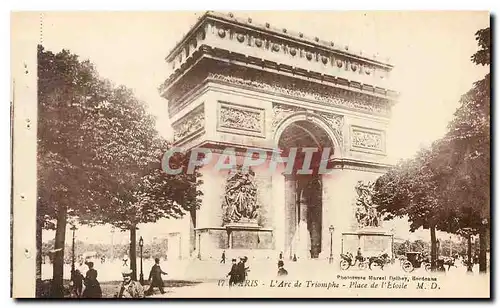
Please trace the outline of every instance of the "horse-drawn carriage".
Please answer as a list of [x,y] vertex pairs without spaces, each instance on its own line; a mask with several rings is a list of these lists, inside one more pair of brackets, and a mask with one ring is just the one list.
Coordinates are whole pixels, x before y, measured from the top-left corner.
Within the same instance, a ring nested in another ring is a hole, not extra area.
[[406,252],[405,258],[401,261],[401,265],[403,270],[408,273],[413,271],[417,268],[419,268],[423,267],[426,271],[430,271],[431,267],[431,264],[428,256],[426,256],[421,252]]
[[384,253],[378,256],[372,256],[367,258],[360,256],[354,258],[352,254],[348,252],[345,254],[341,254],[341,258],[340,265],[341,270],[346,270],[352,267],[357,265],[360,270],[364,270],[368,267],[371,271],[373,266],[378,266],[382,271],[386,264],[390,263],[391,259],[387,253]]

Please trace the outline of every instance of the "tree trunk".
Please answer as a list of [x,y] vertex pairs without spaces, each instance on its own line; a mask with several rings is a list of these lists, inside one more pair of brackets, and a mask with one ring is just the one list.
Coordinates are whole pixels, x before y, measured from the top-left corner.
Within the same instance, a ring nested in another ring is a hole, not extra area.
[[64,294],[63,284],[64,264],[64,256],[65,234],[67,222],[67,207],[60,204],[57,219],[57,225],[56,229],[54,249],[56,250],[54,254],[53,269],[53,276],[51,288],[51,298],[62,298]]
[[431,242],[431,269],[433,272],[436,268],[437,251],[436,242],[436,231],[435,226],[431,226],[430,228]]
[[41,275],[42,271],[42,223],[43,222],[38,219],[36,221],[36,291],[35,296],[37,297],[41,297],[42,287]]
[[486,251],[488,243],[487,242],[487,237],[486,235],[487,229],[485,225],[481,225],[483,226],[480,228],[479,237],[479,272],[481,273],[485,273],[487,269],[487,264]]
[[130,268],[132,271],[132,280],[137,281],[137,267],[136,246],[136,225],[132,225],[130,229],[130,253],[129,251],[130,257]]
[[467,264],[467,272],[472,272],[472,241],[471,237],[473,237],[469,234],[467,237],[467,246],[468,244],[467,255],[468,259]]

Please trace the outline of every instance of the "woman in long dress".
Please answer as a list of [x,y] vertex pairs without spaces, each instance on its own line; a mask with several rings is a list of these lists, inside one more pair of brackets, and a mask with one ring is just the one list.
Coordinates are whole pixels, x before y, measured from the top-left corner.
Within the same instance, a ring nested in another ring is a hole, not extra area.
[[97,279],[97,275],[98,275],[97,271],[93,268],[94,264],[93,262],[88,262],[87,264],[89,268],[90,269],[86,272],[85,281],[84,279],[85,289],[83,293],[83,298],[101,298],[102,296],[102,291],[99,283]]

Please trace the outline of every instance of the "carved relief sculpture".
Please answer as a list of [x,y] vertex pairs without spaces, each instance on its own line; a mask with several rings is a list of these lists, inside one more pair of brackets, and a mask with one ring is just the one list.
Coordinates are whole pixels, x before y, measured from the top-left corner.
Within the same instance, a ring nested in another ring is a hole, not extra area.
[[203,104],[195,110],[190,114],[181,119],[173,124],[174,136],[174,141],[178,141],[189,135],[190,135],[204,127],[205,115],[204,116]]
[[257,132],[261,132],[263,127],[262,122],[262,117],[260,112],[254,112],[249,110],[245,110],[238,108],[228,106],[224,105],[221,105],[220,110],[220,126],[228,128],[243,130],[248,130]]
[[382,137],[381,133],[371,132],[359,130],[353,130],[352,135],[352,147],[366,148],[367,149],[383,151],[383,146]]
[[363,181],[359,181],[355,187],[357,193],[356,206],[356,214],[355,214],[358,225],[359,228],[372,227],[381,227],[381,214],[377,211],[377,207],[372,200],[374,184],[370,182],[366,183],[361,182]]
[[302,111],[305,111],[305,109],[292,106],[290,106],[279,104],[273,104],[273,115],[272,126],[272,130],[275,131],[277,127],[283,119],[294,113]]
[[234,223],[257,223],[258,214],[257,191],[254,178],[255,174],[251,169],[243,171],[241,166],[239,166],[231,172],[227,181],[223,203],[223,224]]
[[343,128],[344,121],[344,117],[340,115],[325,113],[320,113],[323,117],[328,123],[334,132],[340,144],[342,145],[343,141],[342,126]]

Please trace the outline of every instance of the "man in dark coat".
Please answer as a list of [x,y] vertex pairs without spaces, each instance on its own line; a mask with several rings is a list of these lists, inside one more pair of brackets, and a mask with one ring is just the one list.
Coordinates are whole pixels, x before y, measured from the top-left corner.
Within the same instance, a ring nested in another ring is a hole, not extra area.
[[284,262],[281,260],[279,260],[278,263],[278,276],[287,276],[288,274],[288,273],[284,267]]
[[226,260],[225,249],[222,253],[221,259],[220,263],[221,263],[225,264]]
[[249,271],[249,267],[246,266],[246,261],[247,263],[248,259],[245,255],[245,257],[240,257],[240,261],[237,265],[238,273],[238,282],[240,283],[244,283],[247,277]]
[[359,247],[357,251],[356,260],[360,262],[362,262],[364,258],[363,259],[361,248]]
[[165,292],[163,288],[164,286],[163,281],[161,275],[167,275],[167,273],[163,271],[162,270],[159,264],[160,260],[159,258],[155,258],[155,264],[152,266],[149,277],[150,285],[149,289],[147,290],[147,294],[152,294],[153,290],[154,287],[158,287],[161,293],[162,294],[166,293]]
[[231,277],[230,278],[229,281],[229,285],[230,287],[237,283],[239,279],[238,266],[236,263],[236,259],[232,259],[232,266],[230,271],[227,276]]
[[71,280],[73,283],[73,290],[76,297],[79,298],[82,296],[83,284],[84,277],[83,276],[80,271],[81,270],[76,269],[76,270],[72,272],[71,279]]
[[245,279],[245,266],[244,257],[240,257],[240,259],[238,263],[236,265],[237,275],[237,279],[236,283],[243,283]]

